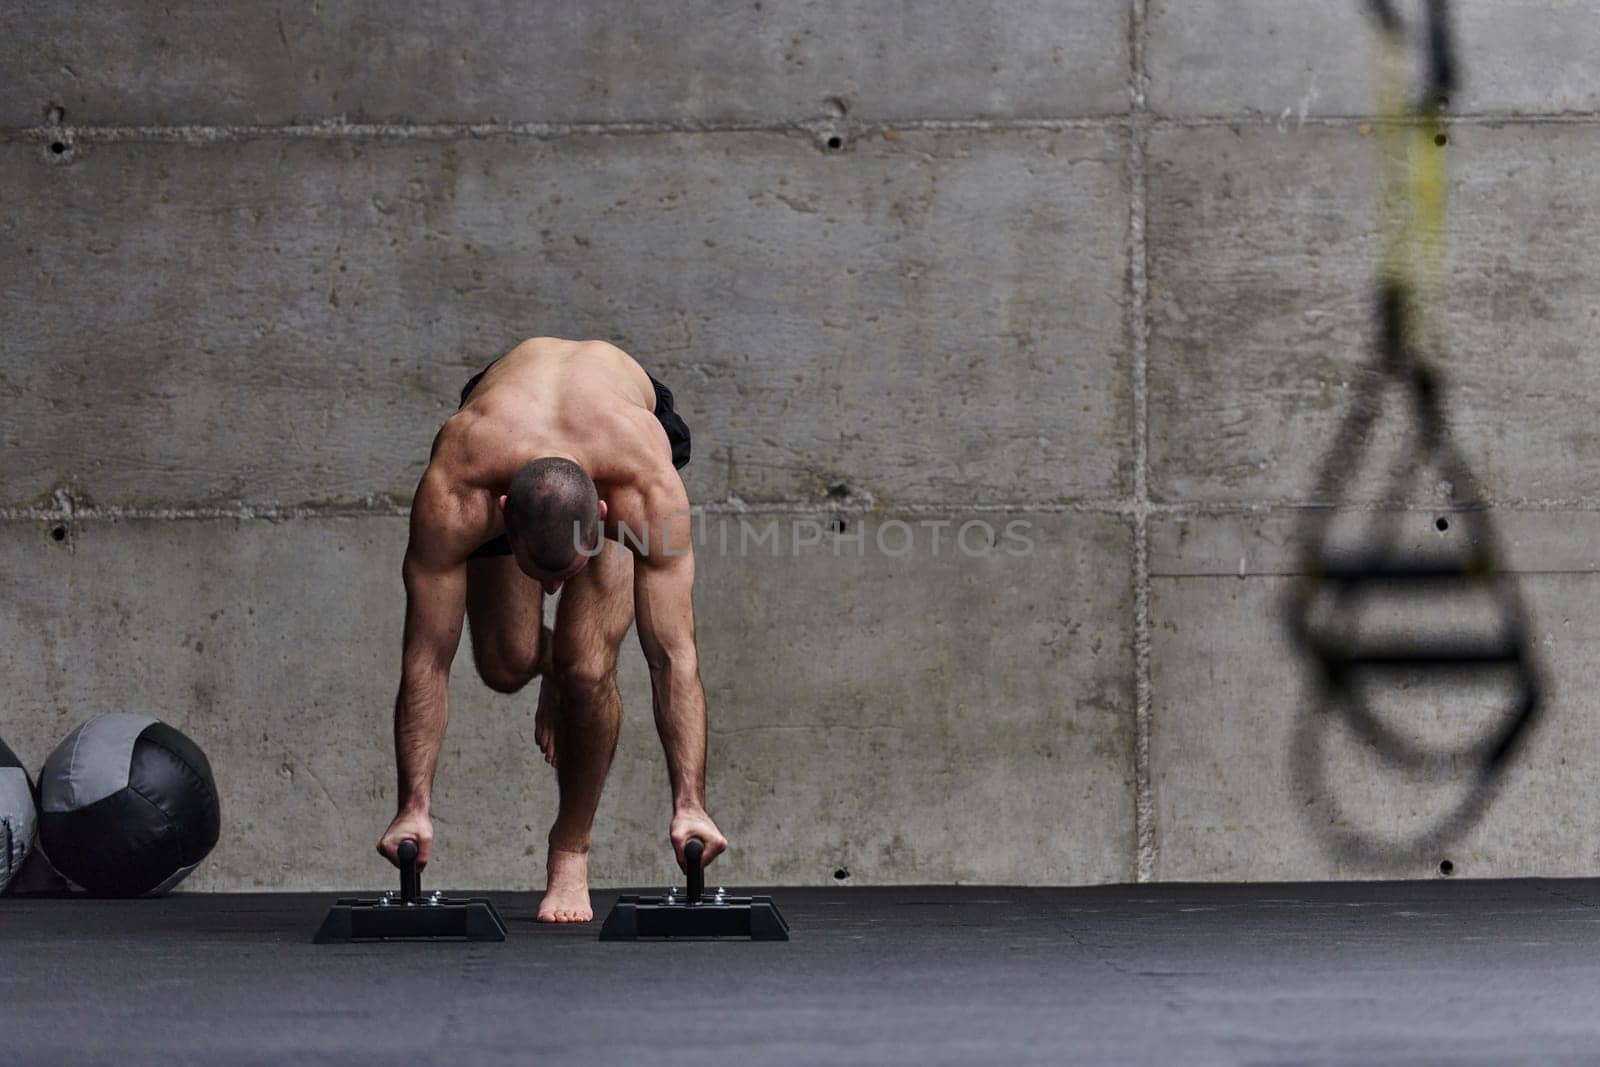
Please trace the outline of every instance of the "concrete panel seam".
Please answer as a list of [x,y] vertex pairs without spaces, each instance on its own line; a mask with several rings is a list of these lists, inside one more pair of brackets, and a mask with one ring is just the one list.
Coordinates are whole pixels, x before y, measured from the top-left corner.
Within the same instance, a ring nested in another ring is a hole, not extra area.
[[[1221,517],[1301,510],[1338,508],[1341,512],[1360,513],[1452,513],[1462,509],[1437,503],[1398,501],[1310,501],[1303,499],[1259,499],[1254,501],[1180,502],[1150,502],[1147,506],[1150,516],[1177,518]],[[1600,510],[1600,498],[1502,498],[1485,501],[1484,510],[1499,512],[1529,512],[1538,513],[1587,512]]]
[[[176,521],[249,520],[273,522],[326,519],[408,517],[411,511],[407,504],[278,506],[158,507],[73,505],[69,503],[30,507],[0,507],[0,522],[164,520]],[[1012,503],[924,502],[882,506],[883,515],[1014,514],[1020,512],[1043,514],[1085,514],[1128,518],[1133,511],[1126,500],[1038,503],[1022,501]],[[741,501],[716,501],[691,506],[691,514],[724,515],[869,515],[879,513],[879,504],[831,501],[788,501],[748,504]]]
[[[1167,116],[1149,116],[1148,125],[1160,131],[1220,127],[1237,127],[1247,129],[1272,128],[1338,128],[1371,125],[1384,121],[1378,116],[1365,113],[1298,117],[1251,111],[1234,114]],[[1451,112],[1448,120],[1451,125],[1468,126],[1541,125],[1570,125],[1583,126],[1600,124],[1600,112],[1489,112],[1459,113]],[[1122,121],[1130,124],[1139,120],[1131,117]]]
[[[1258,112],[1201,116],[1156,116],[1146,109],[1127,115],[1045,119],[923,119],[858,121],[833,119],[762,122],[434,123],[425,124],[324,122],[293,124],[84,125],[51,124],[0,128],[0,143],[170,143],[200,145],[268,138],[443,141],[497,137],[552,139],[574,136],[638,136],[688,134],[788,133],[823,141],[835,134],[849,140],[891,132],[1003,132],[1141,129],[1159,131],[1221,127],[1256,128],[1349,128],[1380,121],[1371,115],[1311,116],[1290,119]],[[1546,125],[1600,125],[1600,113],[1510,113],[1452,114],[1451,124],[1463,126]]]
[[1147,175],[1150,120],[1145,49],[1148,11],[1146,0],[1131,0],[1129,13],[1131,120],[1129,156],[1129,310],[1132,374],[1134,466],[1132,512],[1134,539],[1133,566],[1134,606],[1135,741],[1134,745],[1136,878],[1140,883],[1153,880],[1157,861],[1150,759],[1152,699],[1151,644],[1148,353]]
[[[1241,579],[1301,577],[1311,574],[1309,570],[1291,567],[1278,568],[1262,567],[1250,567],[1241,572],[1220,569],[1187,571],[1164,569],[1151,571],[1153,580],[1168,581],[1232,581]],[[1592,577],[1598,572],[1594,569],[1572,568],[1559,567],[1518,566],[1514,567],[1502,567],[1502,573],[1518,576],[1567,577]]]
[[[0,508],[0,522],[162,520],[251,520],[272,522],[322,519],[407,517],[409,505],[393,504],[339,504],[295,506],[255,505],[178,507],[59,505]],[[1297,500],[1220,503],[1192,502],[1168,503],[1118,499],[1063,502],[1018,501],[997,503],[927,502],[882,506],[885,515],[1013,514],[1021,511],[1042,514],[1087,514],[1136,520],[1208,518],[1273,513],[1331,506]],[[877,513],[880,505],[833,501],[785,501],[750,503],[734,500],[693,505],[692,512],[713,515],[860,515]],[[1523,499],[1496,501],[1490,510],[1510,512],[1549,513],[1600,512],[1600,498],[1564,499]],[[1453,510],[1429,504],[1369,502],[1340,504],[1341,511],[1427,513]]]
[[431,123],[427,124],[323,122],[295,124],[148,125],[144,126],[46,124],[23,127],[0,127],[0,141],[50,142],[64,138],[83,143],[138,142],[204,144],[268,138],[289,139],[352,139],[440,141],[496,137],[551,139],[573,136],[632,136],[731,133],[768,133],[797,134],[820,140],[835,134],[851,139],[888,132],[995,132],[1117,129],[1127,125],[1124,119],[1114,117],[986,120],[980,119],[925,119],[853,121],[844,118],[777,122],[755,122]]

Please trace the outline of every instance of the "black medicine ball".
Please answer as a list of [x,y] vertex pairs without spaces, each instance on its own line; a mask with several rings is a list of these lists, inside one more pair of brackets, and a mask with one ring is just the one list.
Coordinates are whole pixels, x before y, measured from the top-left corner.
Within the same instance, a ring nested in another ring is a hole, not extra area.
[[4,742],[0,740],[0,892],[4,891],[21,870],[33,846],[37,821],[35,789],[20,761]]
[[181,732],[147,715],[107,714],[90,719],[67,737],[48,758],[40,779],[40,846],[56,870],[94,895],[133,896],[167,891],[189,874],[213,849],[220,835],[220,806],[209,763],[200,748]]

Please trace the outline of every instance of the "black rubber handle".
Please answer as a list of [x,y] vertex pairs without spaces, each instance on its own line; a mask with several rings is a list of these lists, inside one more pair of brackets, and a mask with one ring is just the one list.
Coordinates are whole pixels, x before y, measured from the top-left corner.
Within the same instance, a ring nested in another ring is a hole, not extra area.
[[415,840],[407,839],[401,842],[397,849],[401,878],[401,898],[404,903],[414,903],[420,898],[420,880],[417,864],[419,848]]
[[688,903],[699,903],[703,893],[703,874],[702,861],[704,846],[702,841],[692,838],[685,845],[684,850],[688,883],[687,898]]

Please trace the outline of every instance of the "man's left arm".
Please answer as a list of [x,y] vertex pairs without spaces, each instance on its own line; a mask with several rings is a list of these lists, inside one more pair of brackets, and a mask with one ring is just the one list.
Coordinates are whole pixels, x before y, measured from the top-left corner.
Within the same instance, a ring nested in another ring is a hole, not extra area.
[[727,848],[727,842],[706,810],[705,768],[707,741],[706,705],[698,668],[693,605],[694,560],[690,543],[687,498],[679,482],[675,493],[661,493],[679,500],[656,500],[648,533],[649,552],[635,555],[635,600],[638,637],[652,678],[654,720],[665,752],[675,808],[670,835],[680,866],[685,865],[684,846],[690,838],[699,838],[705,846],[704,864]]

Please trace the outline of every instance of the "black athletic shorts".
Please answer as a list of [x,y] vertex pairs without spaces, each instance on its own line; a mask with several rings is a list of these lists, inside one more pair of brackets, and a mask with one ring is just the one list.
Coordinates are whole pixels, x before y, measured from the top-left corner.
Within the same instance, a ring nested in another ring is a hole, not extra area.
[[[691,440],[689,428],[675,409],[672,391],[653,376],[649,377],[655,392],[655,415],[667,435],[671,448],[672,461],[675,468],[681,469],[689,463],[691,456]],[[511,555],[511,551],[506,537],[502,535],[478,547],[469,558],[480,558]],[[467,381],[460,393],[460,405],[464,406],[469,396],[493,364],[492,363]]]

